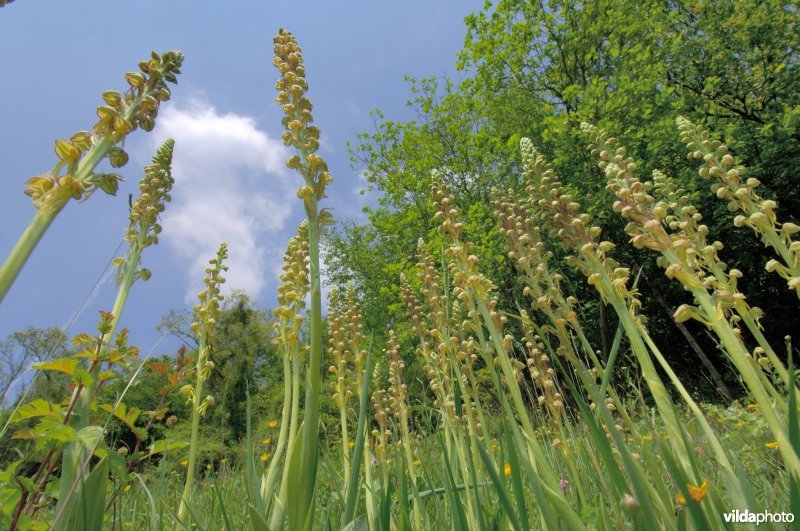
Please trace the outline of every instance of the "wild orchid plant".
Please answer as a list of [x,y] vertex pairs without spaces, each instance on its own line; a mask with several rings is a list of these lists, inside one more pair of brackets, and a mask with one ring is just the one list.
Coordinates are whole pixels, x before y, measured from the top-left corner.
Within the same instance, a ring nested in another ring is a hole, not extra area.
[[325,197],[325,188],[333,182],[325,162],[317,153],[319,146],[320,129],[313,124],[312,103],[305,95],[308,85],[301,51],[293,35],[282,28],[274,40],[274,63],[281,75],[276,85],[278,92],[276,100],[285,115],[282,122],[286,130],[283,135],[284,145],[293,147],[297,152],[287,162],[287,166],[298,171],[304,180],[296,195],[303,201],[308,221],[309,278],[311,302],[310,313],[310,349],[306,377],[306,389],[303,427],[298,439],[289,444],[298,446],[298,451],[290,451],[288,467],[297,472],[289,474],[289,489],[292,493],[291,502],[287,508],[290,527],[300,529],[312,526],[318,454],[319,415],[321,387],[322,339],[322,313],[320,267],[320,235],[325,226],[333,221],[330,212],[319,208],[319,201]]
[[221,292],[221,286],[225,281],[224,273],[229,267],[223,263],[227,258],[227,245],[223,242],[218,249],[216,257],[209,261],[209,266],[205,270],[206,275],[203,280],[206,288],[198,294],[199,302],[194,308],[194,320],[191,327],[198,342],[195,367],[195,386],[187,384],[181,390],[187,394],[192,407],[191,434],[186,479],[177,514],[178,521],[189,524],[189,505],[192,501],[194,485],[194,476],[197,466],[197,452],[199,444],[199,420],[216,401],[212,395],[203,396],[203,387],[215,365],[211,357],[211,350],[216,326],[220,311],[220,303],[224,298]]

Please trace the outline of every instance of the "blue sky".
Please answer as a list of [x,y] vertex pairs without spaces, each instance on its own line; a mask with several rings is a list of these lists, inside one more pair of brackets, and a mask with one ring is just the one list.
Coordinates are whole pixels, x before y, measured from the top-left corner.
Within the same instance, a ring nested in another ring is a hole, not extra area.
[[[116,292],[112,273],[102,274],[118,247],[127,221],[127,195],[133,192],[157,145],[169,136],[175,138],[173,201],[164,214],[161,243],[144,251],[143,263],[153,271],[152,280],[134,285],[123,319],[134,343],[146,354],[159,339],[154,327],[170,308],[191,307],[206,263],[223,239],[231,247],[227,288],[245,289],[263,307],[273,307],[283,248],[304,214],[294,193],[300,179],[282,165],[287,153],[280,141],[280,110],[273,101],[276,71],[272,65],[272,38],[280,26],[293,31],[303,50],[316,122],[322,130],[321,155],[327,160],[334,179],[327,202],[338,218],[357,218],[368,197],[357,194],[363,183],[349,163],[345,142],[374,127],[369,111],[379,107],[390,120],[410,119],[404,76],[460,76],[453,65],[465,35],[464,16],[479,9],[483,2],[447,0],[391,2],[202,2],[185,0],[120,2],[68,0],[19,0],[0,10],[0,208],[0,256],[3,260],[35,213],[29,198],[23,194],[27,178],[45,172],[54,165],[53,141],[92,127],[102,91],[125,89],[123,73],[132,69],[153,50],[179,49],[187,56],[171,101],[162,107],[153,133],[135,132],[125,146],[132,159],[121,172],[126,178],[116,198],[97,193],[85,203],[70,203],[50,228],[0,306],[0,339],[25,326],[64,326],[88,298],[68,334],[94,330],[99,309],[110,309]],[[167,340],[154,353],[170,352],[176,344]]]

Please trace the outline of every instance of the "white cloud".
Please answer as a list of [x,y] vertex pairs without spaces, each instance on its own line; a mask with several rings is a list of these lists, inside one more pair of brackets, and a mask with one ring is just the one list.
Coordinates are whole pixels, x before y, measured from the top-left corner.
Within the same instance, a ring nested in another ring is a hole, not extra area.
[[187,302],[194,301],[209,259],[214,256],[220,243],[227,242],[229,251],[227,280],[224,292],[240,288],[256,298],[263,289],[282,259],[283,249],[276,244],[295,203],[295,180],[283,166],[288,152],[280,140],[259,129],[254,119],[232,113],[222,114],[208,102],[199,98],[192,98],[184,105],[167,104],[160,110],[154,140],[157,144],[168,138],[174,138],[173,174],[174,178],[173,201],[164,214],[164,240],[187,265]]

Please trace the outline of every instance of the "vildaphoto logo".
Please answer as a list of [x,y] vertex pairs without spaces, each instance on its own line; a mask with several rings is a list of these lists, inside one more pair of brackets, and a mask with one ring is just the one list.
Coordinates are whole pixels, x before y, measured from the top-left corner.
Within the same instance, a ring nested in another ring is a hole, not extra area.
[[793,523],[795,518],[793,513],[778,513],[762,512],[758,513],[747,510],[741,511],[737,509],[723,514],[724,519],[726,523],[753,523],[757,524],[768,523]]

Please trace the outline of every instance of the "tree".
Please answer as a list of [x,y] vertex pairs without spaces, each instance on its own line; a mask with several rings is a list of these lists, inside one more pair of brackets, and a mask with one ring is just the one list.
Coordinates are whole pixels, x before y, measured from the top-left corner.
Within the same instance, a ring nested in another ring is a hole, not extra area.
[[[34,377],[34,372],[28,372],[33,363],[68,356],[73,352],[68,345],[66,333],[60,328],[56,327],[40,328],[29,326],[23,330],[11,333],[5,341],[0,342],[0,403],[4,404],[9,400],[14,401],[22,393]],[[54,399],[57,394],[65,392],[67,379],[54,381],[53,376],[47,372],[42,372],[32,391],[33,396]]]

